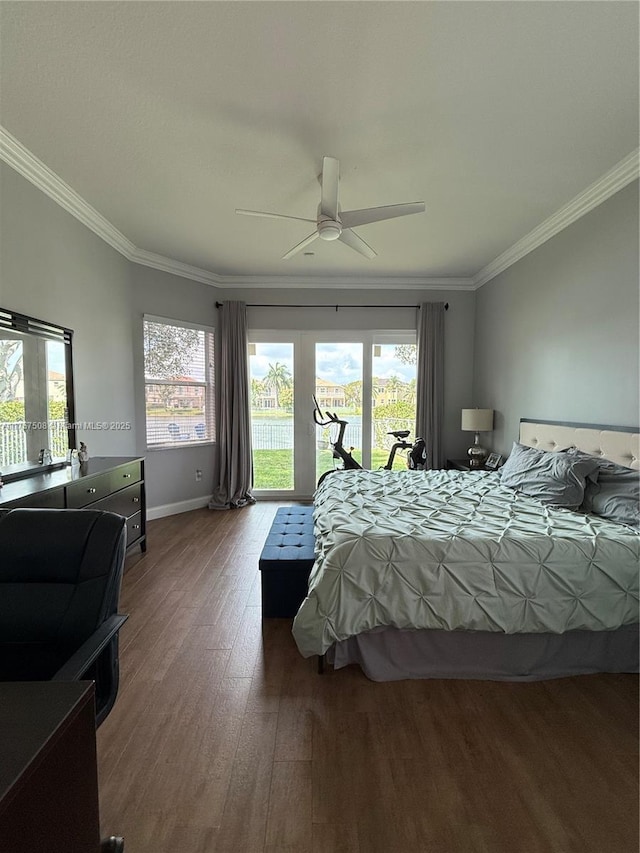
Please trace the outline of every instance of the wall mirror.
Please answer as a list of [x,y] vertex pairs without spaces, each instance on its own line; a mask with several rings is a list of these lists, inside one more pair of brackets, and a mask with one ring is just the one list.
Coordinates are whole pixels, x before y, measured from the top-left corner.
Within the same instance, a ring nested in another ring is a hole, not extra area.
[[38,471],[59,467],[67,463],[68,451],[76,447],[72,359],[72,331],[62,327],[5,309],[0,309],[0,473],[6,482]]

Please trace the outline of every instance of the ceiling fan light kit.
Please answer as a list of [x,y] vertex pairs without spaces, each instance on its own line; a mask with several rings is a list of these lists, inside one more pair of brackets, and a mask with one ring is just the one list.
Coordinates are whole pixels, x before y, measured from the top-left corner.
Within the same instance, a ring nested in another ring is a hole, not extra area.
[[325,155],[320,179],[321,189],[321,199],[316,220],[273,213],[241,209],[236,209],[237,214],[315,223],[316,230],[286,253],[282,259],[288,259],[299,253],[319,237],[325,241],[339,240],[368,259],[375,257],[376,253],[363,239],[352,230],[353,227],[425,211],[425,202],[417,202],[384,206],[341,212],[339,204],[339,160]]
[[342,226],[339,221],[335,221],[327,217],[321,215],[318,219],[318,233],[321,239],[328,241],[332,241],[340,238],[342,231]]

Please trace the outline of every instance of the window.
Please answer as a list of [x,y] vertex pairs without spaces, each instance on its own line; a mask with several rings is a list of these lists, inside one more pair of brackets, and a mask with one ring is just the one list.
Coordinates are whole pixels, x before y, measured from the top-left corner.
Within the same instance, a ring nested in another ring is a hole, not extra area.
[[160,318],[144,316],[145,397],[147,448],[176,447],[215,441],[214,407],[214,338],[213,329]]
[[65,459],[68,449],[76,446],[73,406],[72,354],[71,350],[73,331],[14,312],[0,309],[0,470],[7,476],[28,470],[42,458],[42,451],[49,450],[54,463]]

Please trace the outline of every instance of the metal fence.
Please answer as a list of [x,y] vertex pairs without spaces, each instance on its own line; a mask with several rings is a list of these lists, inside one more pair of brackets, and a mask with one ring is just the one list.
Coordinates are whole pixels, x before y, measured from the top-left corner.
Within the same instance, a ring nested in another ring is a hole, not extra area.
[[293,420],[281,422],[272,422],[268,421],[252,420],[252,446],[254,450],[292,449],[294,445],[294,429]]
[[[13,422],[0,422],[0,467],[23,463],[27,460],[26,421],[15,421]],[[57,419],[48,421],[49,428],[48,449],[50,449],[54,458],[62,458],[66,456],[68,445],[68,439],[65,419]]]
[[[187,440],[201,440],[205,438],[205,429],[201,414],[173,419],[169,416],[147,416],[147,437],[149,445],[177,443]],[[254,419],[252,423],[252,442],[254,450],[292,449],[294,445],[294,429],[293,420],[281,421],[265,421]],[[24,462],[27,458],[25,421],[11,422],[0,422],[0,467]],[[409,419],[374,419],[375,446],[389,448],[394,440],[385,434],[390,430],[413,429],[413,421]],[[54,457],[63,458],[67,451],[67,433],[64,419],[49,421],[49,447]],[[362,425],[360,421],[352,420],[345,431],[345,446],[362,447]],[[328,448],[331,440],[337,438],[337,428],[326,428],[316,427],[317,448]]]

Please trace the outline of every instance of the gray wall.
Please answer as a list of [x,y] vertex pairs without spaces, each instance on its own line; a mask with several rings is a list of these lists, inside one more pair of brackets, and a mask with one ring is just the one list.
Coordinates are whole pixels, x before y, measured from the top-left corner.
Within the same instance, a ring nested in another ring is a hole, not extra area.
[[633,183],[502,273],[477,291],[475,345],[474,405],[496,409],[495,429],[490,444],[498,451],[507,453],[518,434],[518,421],[522,417],[637,426],[639,418],[639,347],[638,182]]
[[132,430],[104,431],[78,429],[78,439],[86,442],[90,455],[129,455],[135,453],[136,441],[133,371],[130,265],[127,260],[11,168],[0,161],[0,306],[73,329],[76,420],[80,422],[131,422]]
[[[144,378],[142,355],[142,313],[215,325],[216,315],[214,304],[218,293],[214,288],[132,264],[6,164],[0,162],[0,306],[74,329],[74,370],[77,422],[131,422],[131,430],[78,430],[78,439],[86,442],[91,456],[142,455],[146,457],[147,496],[149,508],[193,499],[204,504],[212,489],[215,446],[147,452],[145,439]],[[196,467],[203,471],[202,482],[195,482]]]
[[[132,342],[135,373],[135,400],[136,422],[141,425],[137,433],[137,454],[146,455],[147,496],[149,507],[158,507],[191,500],[204,506],[212,492],[218,448],[213,444],[157,450],[146,450],[143,342],[143,314],[150,314],[160,317],[216,327],[217,323],[215,301],[220,299],[220,291],[212,287],[132,263],[131,268],[132,292]],[[196,483],[195,474],[197,469],[202,470],[202,480]]]

